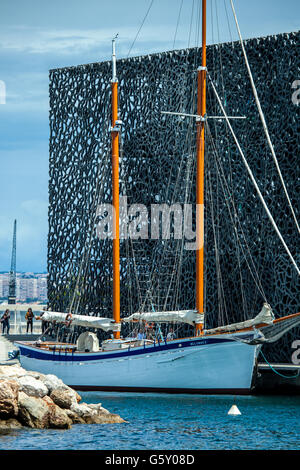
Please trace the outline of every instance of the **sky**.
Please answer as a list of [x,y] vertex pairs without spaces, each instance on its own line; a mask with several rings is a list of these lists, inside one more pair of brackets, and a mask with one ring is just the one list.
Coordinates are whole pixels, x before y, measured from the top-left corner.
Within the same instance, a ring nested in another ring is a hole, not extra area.
[[[17,219],[17,271],[47,272],[48,190],[49,127],[48,75],[50,69],[109,60],[111,52],[111,40],[118,32],[117,51],[118,58],[140,55],[199,45],[196,24],[198,0],[116,0],[112,2],[99,0],[0,0],[0,272],[10,270],[14,218]],[[300,4],[298,0],[233,0],[244,39],[299,30]],[[208,43],[224,42],[238,39],[229,0],[207,0],[207,35]]]

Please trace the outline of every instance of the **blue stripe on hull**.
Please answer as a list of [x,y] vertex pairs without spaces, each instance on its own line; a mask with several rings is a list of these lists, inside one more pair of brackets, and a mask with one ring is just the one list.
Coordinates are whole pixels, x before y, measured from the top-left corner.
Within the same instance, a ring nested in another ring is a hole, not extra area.
[[[75,362],[92,361],[126,357],[131,356],[147,354],[158,351],[164,351],[205,345],[212,344],[230,342],[235,341],[229,338],[205,338],[201,339],[195,339],[188,341],[183,340],[180,342],[165,344],[160,343],[160,345],[140,347],[123,351],[104,353],[86,353],[82,355],[75,353],[66,352],[57,350],[51,351],[42,350],[35,346],[26,345],[23,343],[16,343],[20,350],[20,354],[27,357],[41,360],[52,361],[59,361],[64,362],[71,361]],[[253,335],[244,335],[243,338],[244,339]]]

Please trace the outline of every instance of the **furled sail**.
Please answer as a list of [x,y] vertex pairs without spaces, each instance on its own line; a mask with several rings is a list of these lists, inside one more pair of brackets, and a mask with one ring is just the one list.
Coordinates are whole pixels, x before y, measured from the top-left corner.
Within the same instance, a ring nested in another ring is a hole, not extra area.
[[288,316],[275,319],[274,315],[269,305],[265,303],[260,313],[253,319],[242,322],[224,326],[204,331],[204,334],[216,334],[220,333],[241,331],[250,328],[255,328],[257,331],[257,337],[252,339],[242,338],[234,338],[237,340],[251,345],[256,344],[271,343],[275,342],[291,329],[300,326],[300,312]]
[[213,334],[227,332],[231,332],[245,329],[253,327],[257,327],[260,325],[264,325],[264,326],[272,324],[275,318],[271,308],[267,303],[264,303],[261,311],[255,318],[241,322],[236,323],[218,327],[210,330],[205,330],[204,334]]
[[266,326],[260,329],[264,336],[264,342],[272,343],[276,341],[282,337],[286,333],[291,329],[300,326],[300,313],[290,315],[287,317],[283,317],[275,320],[271,326]]
[[193,326],[198,323],[203,323],[204,319],[203,314],[199,314],[196,310],[184,310],[180,311],[176,311],[154,312],[150,312],[134,313],[128,317],[123,318],[122,321],[127,322],[140,322],[144,321],[149,322],[159,323],[180,322],[187,323]]
[[256,344],[271,343],[275,342],[279,339],[286,333],[293,328],[299,327],[300,323],[300,311],[299,313],[293,314],[286,317],[282,317],[277,319],[270,325],[265,325],[259,329],[260,335],[259,337],[249,341],[246,340],[244,341],[250,344]]
[[52,322],[54,321],[63,323],[71,321],[71,325],[81,326],[89,328],[99,328],[105,331],[120,331],[120,324],[115,323],[114,321],[108,318],[102,317],[91,316],[83,315],[73,315],[69,318],[67,318],[68,314],[67,313],[57,312],[45,311],[41,313],[41,317],[40,317],[43,321]]

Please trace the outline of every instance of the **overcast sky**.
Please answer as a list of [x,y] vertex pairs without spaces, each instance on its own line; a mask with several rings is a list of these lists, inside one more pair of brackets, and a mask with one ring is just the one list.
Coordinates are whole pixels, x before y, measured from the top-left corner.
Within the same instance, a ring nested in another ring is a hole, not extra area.
[[[112,37],[119,33],[117,50],[119,58],[150,53],[197,45],[196,20],[197,0],[116,0],[112,2],[100,0],[1,0],[0,7],[0,221],[0,271],[10,270],[13,222],[16,217],[18,225],[17,238],[17,271],[45,272],[47,268],[48,142],[49,137],[48,114],[48,70],[54,68],[108,60],[110,55]],[[243,38],[249,38],[299,30],[300,5],[299,0],[234,0]],[[229,0],[208,0],[208,43],[238,40]],[[150,5],[149,13],[132,49],[132,44]],[[4,84],[6,89],[5,104],[1,95]]]

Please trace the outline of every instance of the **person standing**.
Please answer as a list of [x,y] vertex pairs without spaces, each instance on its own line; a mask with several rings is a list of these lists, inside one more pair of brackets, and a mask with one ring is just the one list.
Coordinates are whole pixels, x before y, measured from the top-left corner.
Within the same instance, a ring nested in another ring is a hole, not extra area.
[[33,321],[34,315],[31,308],[28,308],[28,310],[25,316],[27,323],[26,333],[28,333],[30,327],[30,329],[32,334],[33,325]]
[[170,330],[168,334],[167,335],[167,340],[172,340],[176,338],[176,336],[172,328],[170,328]]
[[6,309],[4,313],[1,318],[2,328],[2,333],[5,334],[5,328],[8,335],[9,334],[10,324],[10,313],[9,309]]
[[43,319],[44,312],[42,313],[41,313],[39,318],[37,316],[36,319],[40,319],[42,320],[42,334],[43,334],[47,331],[48,327],[48,322],[44,320]]

